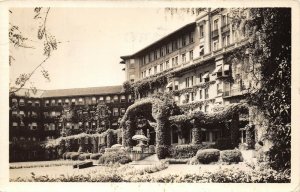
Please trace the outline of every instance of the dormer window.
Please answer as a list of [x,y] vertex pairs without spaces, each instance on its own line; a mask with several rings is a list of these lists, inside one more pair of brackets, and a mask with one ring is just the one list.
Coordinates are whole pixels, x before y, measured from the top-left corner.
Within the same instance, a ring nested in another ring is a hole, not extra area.
[[25,104],[25,103],[24,99],[20,99],[19,104],[20,106],[24,106]]

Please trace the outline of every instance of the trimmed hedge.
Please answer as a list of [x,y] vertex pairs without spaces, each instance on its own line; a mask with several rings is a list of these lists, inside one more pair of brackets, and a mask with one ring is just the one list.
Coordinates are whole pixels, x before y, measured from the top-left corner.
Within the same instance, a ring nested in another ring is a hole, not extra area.
[[221,161],[226,162],[233,163],[237,163],[242,161],[243,160],[242,157],[242,153],[238,150],[223,150],[225,151],[221,151],[220,156]]
[[101,153],[97,153],[95,154],[91,154],[90,159],[94,160],[98,160],[102,155]]
[[219,159],[220,155],[220,151],[217,149],[205,149],[203,150],[199,150],[196,155],[196,157],[200,163],[204,164],[208,164],[212,162],[217,162]]
[[84,160],[90,159],[91,154],[87,153],[83,154],[80,154],[78,158],[78,159],[83,161]]
[[182,159],[191,158],[195,156],[198,150],[202,149],[206,149],[207,147],[208,146],[198,145],[175,145],[177,146],[172,146],[170,149],[170,157],[176,159]]
[[78,160],[80,153],[76,152],[73,152],[70,157],[72,161],[73,160]]
[[99,159],[98,163],[101,164],[105,164],[116,163],[125,164],[131,162],[131,160],[129,156],[124,152],[122,151],[118,151],[120,152],[107,152],[102,155]]
[[66,152],[65,155],[66,160],[67,159],[71,159],[71,156],[75,153],[76,154],[78,152]]

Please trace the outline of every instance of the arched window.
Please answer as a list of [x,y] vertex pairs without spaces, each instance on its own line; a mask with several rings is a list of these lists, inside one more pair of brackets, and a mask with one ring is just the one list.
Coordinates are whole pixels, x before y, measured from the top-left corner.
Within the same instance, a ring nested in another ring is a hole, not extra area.
[[97,102],[97,101],[96,97],[92,97],[92,104],[96,104]]
[[65,104],[68,105],[69,105],[69,101],[70,103],[69,99],[65,99]]
[[111,102],[111,97],[109,96],[106,97],[106,102],[109,103]]

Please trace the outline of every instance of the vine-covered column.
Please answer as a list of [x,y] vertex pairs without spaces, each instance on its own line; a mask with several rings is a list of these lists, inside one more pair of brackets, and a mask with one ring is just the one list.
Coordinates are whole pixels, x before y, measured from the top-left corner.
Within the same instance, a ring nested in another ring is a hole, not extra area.
[[133,142],[132,138],[134,135],[134,124],[133,120],[127,120],[125,123],[125,128],[123,141],[125,145],[123,146],[133,146]]
[[156,119],[157,123],[156,134],[156,143],[157,155],[159,159],[162,159],[166,158],[169,154],[169,141],[167,128],[168,124],[167,119],[164,117],[160,118],[158,118]]
[[192,129],[192,143],[193,145],[197,145],[201,144],[201,132],[200,128],[196,127],[195,127],[193,128]]
[[239,115],[238,113],[234,113],[232,116],[232,118],[230,130],[230,134],[231,142],[233,147],[237,147],[239,142]]
[[246,142],[248,146],[248,149],[254,149],[255,143],[255,132],[254,125],[248,125],[246,131]]

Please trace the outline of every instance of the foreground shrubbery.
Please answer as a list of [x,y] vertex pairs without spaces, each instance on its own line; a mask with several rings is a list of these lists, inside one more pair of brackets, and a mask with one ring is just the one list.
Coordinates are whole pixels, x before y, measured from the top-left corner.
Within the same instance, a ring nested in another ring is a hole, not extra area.
[[[220,168],[211,173],[207,171],[196,174],[172,175],[152,177],[150,173],[155,170],[151,168],[148,170],[137,171],[131,172],[125,172],[116,168],[109,168],[102,172],[96,172],[79,175],[61,175],[58,177],[54,177],[46,175],[44,176],[36,176],[33,174],[31,178],[24,178],[10,179],[11,182],[79,182],[148,182],[171,183],[183,183],[181,182],[190,183],[212,183],[210,182],[217,183],[286,183],[290,182],[290,171],[282,172],[278,172],[274,170],[270,169],[259,169],[255,168],[245,171],[235,167],[230,168]],[[165,164],[161,164],[161,168],[165,168]]]
[[117,151],[105,152],[99,159],[98,163],[101,164],[107,164],[116,163],[125,164],[131,162],[131,160],[130,158],[125,151],[121,150]]
[[205,149],[203,150],[199,150],[196,155],[196,159],[201,163],[204,164],[208,164],[213,162],[217,162],[219,159],[220,155],[220,151],[216,149]]
[[182,159],[191,158],[195,156],[198,150],[203,149],[205,149],[209,146],[199,145],[175,145],[177,146],[172,146],[170,149],[170,157],[176,159]]
[[224,162],[233,163],[237,163],[243,161],[242,154],[239,150],[223,150],[225,151],[221,151],[220,156],[221,161]]

